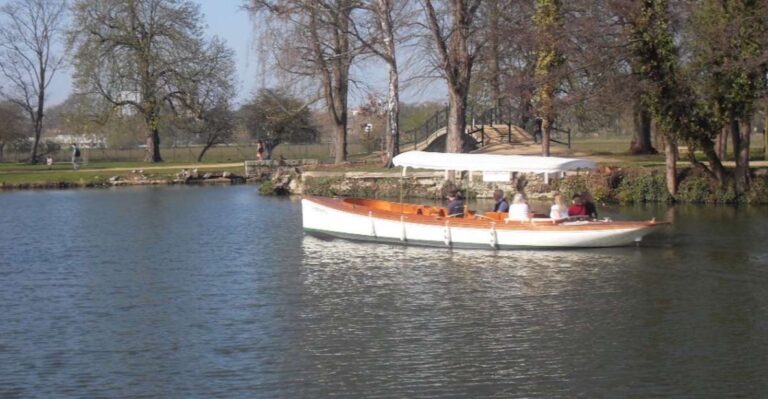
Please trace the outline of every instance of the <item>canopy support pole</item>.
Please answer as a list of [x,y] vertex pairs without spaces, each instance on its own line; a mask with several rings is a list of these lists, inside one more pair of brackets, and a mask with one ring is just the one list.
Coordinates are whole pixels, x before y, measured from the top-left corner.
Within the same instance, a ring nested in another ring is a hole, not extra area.
[[403,203],[404,191],[403,193],[404,179],[406,175],[407,167],[407,166],[402,167],[402,172],[400,177],[399,192],[399,199],[401,215],[403,212]]

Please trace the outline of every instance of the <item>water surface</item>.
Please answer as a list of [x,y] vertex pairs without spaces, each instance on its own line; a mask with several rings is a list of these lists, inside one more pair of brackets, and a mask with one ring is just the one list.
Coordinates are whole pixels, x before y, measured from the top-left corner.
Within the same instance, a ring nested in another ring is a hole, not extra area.
[[645,240],[640,247],[562,251],[455,251],[319,240],[302,234],[298,200],[259,197],[253,186],[228,187],[171,187],[101,190],[35,191],[0,193],[0,397],[224,398],[405,397],[765,397],[768,387],[768,208],[752,207],[646,207],[602,209],[602,214],[619,217],[672,219],[675,225]]

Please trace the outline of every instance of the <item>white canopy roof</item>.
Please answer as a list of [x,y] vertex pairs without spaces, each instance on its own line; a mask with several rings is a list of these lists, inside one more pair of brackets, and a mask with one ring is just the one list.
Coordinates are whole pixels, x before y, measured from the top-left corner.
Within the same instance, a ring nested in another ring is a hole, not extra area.
[[410,151],[397,155],[393,160],[394,165],[398,166],[425,169],[440,170],[469,171],[496,172],[547,173],[553,173],[579,169],[596,169],[597,165],[592,160],[570,158],[512,155],[470,154],[443,153],[416,151]]

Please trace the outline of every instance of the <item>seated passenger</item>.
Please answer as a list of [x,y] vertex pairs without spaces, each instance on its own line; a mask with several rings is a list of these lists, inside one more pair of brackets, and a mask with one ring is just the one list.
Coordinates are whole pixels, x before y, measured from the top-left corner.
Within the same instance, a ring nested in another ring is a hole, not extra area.
[[509,209],[509,205],[504,196],[504,191],[498,189],[493,192],[493,197],[496,202],[493,211],[496,212],[507,212]]
[[598,219],[598,215],[594,201],[591,195],[587,190],[581,194],[586,210],[587,214],[590,219]]
[[554,221],[561,220],[565,219],[569,217],[568,208],[565,203],[562,194],[557,193],[554,197],[554,203],[551,207],[550,212],[550,218]]
[[530,219],[529,208],[527,201],[525,197],[522,193],[518,193],[514,196],[512,205],[509,207],[509,211],[508,220],[519,221],[526,221]]
[[588,214],[586,207],[583,202],[582,198],[580,194],[575,194],[572,198],[572,203],[568,210],[568,214],[570,217],[577,216],[587,216]]
[[453,189],[448,193],[448,198],[449,202],[447,206],[448,210],[448,216],[453,217],[464,217],[464,201],[457,189]]

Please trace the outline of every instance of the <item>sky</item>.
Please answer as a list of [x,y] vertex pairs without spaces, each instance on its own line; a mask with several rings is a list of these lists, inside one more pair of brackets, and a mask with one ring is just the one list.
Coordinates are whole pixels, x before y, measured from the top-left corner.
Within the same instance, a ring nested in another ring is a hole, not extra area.
[[[247,13],[240,8],[241,0],[199,0],[201,11],[204,15],[203,20],[206,27],[206,35],[210,37],[216,35],[224,39],[230,48],[235,52],[236,64],[236,79],[238,90],[236,102],[242,103],[249,98],[258,90],[257,85],[259,81],[256,76],[258,69],[257,53],[254,49],[255,34],[252,28],[252,24]],[[49,95],[48,106],[55,105],[65,100],[71,91],[71,77],[72,69],[57,71],[57,75],[49,88]],[[369,80],[368,84],[383,92],[386,88],[386,73],[383,67],[372,62],[363,67],[362,74]],[[405,92],[401,94],[401,100],[406,102],[428,100],[442,100],[445,96],[445,90],[435,87],[428,90],[422,90],[411,93]],[[352,105],[362,102],[362,94],[354,91],[350,96]],[[0,6],[8,1],[0,0]]]

